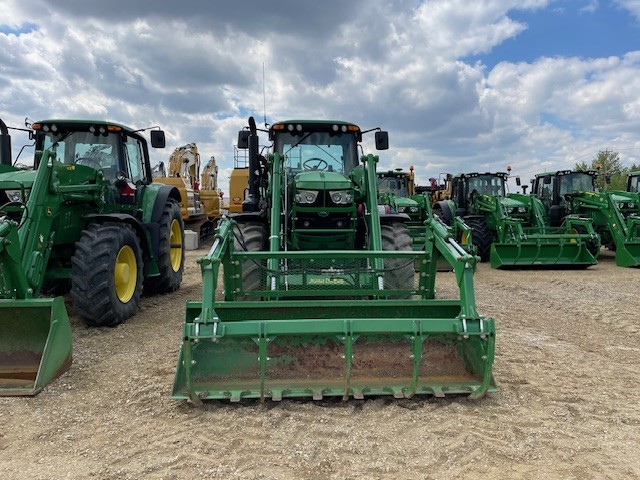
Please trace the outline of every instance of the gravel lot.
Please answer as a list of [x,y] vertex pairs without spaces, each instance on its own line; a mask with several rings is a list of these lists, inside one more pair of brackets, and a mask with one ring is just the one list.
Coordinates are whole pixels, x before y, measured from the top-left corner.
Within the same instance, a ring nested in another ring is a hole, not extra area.
[[[70,371],[34,398],[0,398],[0,478],[15,479],[164,479],[197,478],[292,479],[502,478],[593,479],[640,478],[640,415],[638,377],[640,362],[640,328],[638,324],[640,270],[615,267],[612,254],[604,251],[599,264],[586,270],[495,271],[482,264],[476,275],[476,293],[479,312],[497,319],[497,351],[494,372],[500,391],[474,403],[463,397],[402,399],[382,398],[343,402],[339,400],[225,403],[209,401],[201,408],[169,398],[180,340],[185,300],[201,298],[200,272],[194,260],[207,252],[203,249],[188,253],[183,288],[172,295],[144,298],[140,312],[125,324],[115,329],[87,329],[78,317],[71,315],[74,340],[74,363]],[[439,273],[439,292],[451,289],[453,274]]]

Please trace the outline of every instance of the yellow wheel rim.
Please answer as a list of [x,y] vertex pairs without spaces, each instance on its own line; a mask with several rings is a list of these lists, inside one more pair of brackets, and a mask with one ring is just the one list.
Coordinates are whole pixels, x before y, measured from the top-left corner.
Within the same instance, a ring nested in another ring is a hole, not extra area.
[[178,220],[174,219],[171,224],[169,243],[170,241],[170,260],[172,268],[174,272],[179,272],[182,262],[183,242],[182,235],[182,231]]
[[462,247],[468,245],[468,236],[467,232],[463,232],[461,235],[460,243]]
[[[570,228],[572,229],[568,232],[571,234],[576,235],[580,233],[574,228]],[[569,243],[575,244],[578,241],[575,239],[570,239]]]
[[134,251],[129,245],[124,245],[119,251],[116,258],[116,262],[114,272],[114,281],[117,298],[123,303],[127,303],[133,296],[136,290],[138,274],[136,257]]

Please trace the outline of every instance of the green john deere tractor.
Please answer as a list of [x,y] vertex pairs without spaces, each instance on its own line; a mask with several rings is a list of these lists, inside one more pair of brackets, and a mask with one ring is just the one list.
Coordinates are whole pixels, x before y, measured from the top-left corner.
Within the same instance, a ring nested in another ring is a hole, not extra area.
[[632,193],[640,194],[640,171],[636,171],[634,172],[630,172],[627,179],[627,186],[626,191]]
[[570,214],[582,216],[589,219],[601,239],[602,245],[615,252],[616,265],[624,267],[640,267],[640,195],[637,191],[639,181],[633,175],[629,176],[627,191],[596,191],[595,182],[598,171],[568,171],[562,171],[542,173],[535,176],[532,194],[541,201],[548,213],[551,225],[557,225]]
[[482,261],[490,260],[493,268],[539,266],[553,267],[558,266],[587,267],[596,263],[599,246],[598,238],[589,220],[575,215],[566,216],[560,224],[550,225],[541,202],[533,196],[516,193],[506,194],[507,172],[492,173],[475,173],[461,174],[452,178],[452,189],[450,199],[437,202],[433,207],[435,213],[451,226],[455,215],[460,216],[473,232],[472,240]]
[[[405,222],[411,237],[413,250],[419,251],[424,249],[426,240],[425,223],[432,215],[430,197],[430,191],[416,192],[415,177],[413,166],[411,166],[408,173],[400,169],[377,172],[378,201],[382,210],[407,215]],[[458,237],[459,244],[470,253],[475,254],[475,248],[472,243],[472,233],[470,228],[464,223],[460,217],[456,216],[453,220],[453,229],[461,233]],[[452,266],[442,257],[437,267],[439,271],[450,271]],[[416,271],[420,270],[420,260],[416,264]]]
[[[75,120],[46,120],[32,124],[30,134],[36,148],[33,169],[21,169],[12,165],[10,138],[6,125],[2,122],[0,176],[0,396],[35,395],[48,383],[68,369],[71,362],[72,340],[68,316],[62,296],[54,296],[69,290],[75,312],[90,326],[116,326],[136,313],[143,288],[145,294],[170,292],[178,289],[181,282],[184,262],[183,227],[176,189],[152,182],[147,142],[138,132],[111,122]],[[152,147],[164,147],[164,132],[156,130],[151,132]]]
[[[369,395],[392,395],[400,399],[418,394],[467,394],[477,398],[496,388],[492,374],[495,340],[494,320],[477,314],[472,281],[476,260],[458,245],[447,228],[432,217],[425,222],[425,250],[413,252],[404,214],[379,213],[375,155],[358,155],[363,132],[357,125],[340,121],[294,120],[275,123],[265,130],[272,144],[270,154],[260,155],[256,122],[250,117],[249,128],[239,132],[238,147],[249,149],[249,190],[241,213],[221,220],[209,255],[199,260],[203,277],[202,300],[188,302],[181,346],[173,389],[173,399],[189,399],[198,405],[204,399],[272,398],[307,397],[318,399],[328,396],[363,398]],[[435,299],[436,262],[443,255],[454,267],[460,295],[453,299]],[[388,132],[376,131],[376,149],[388,149]],[[216,296],[220,268],[223,291]],[[414,276],[414,260],[421,261],[421,270]]]

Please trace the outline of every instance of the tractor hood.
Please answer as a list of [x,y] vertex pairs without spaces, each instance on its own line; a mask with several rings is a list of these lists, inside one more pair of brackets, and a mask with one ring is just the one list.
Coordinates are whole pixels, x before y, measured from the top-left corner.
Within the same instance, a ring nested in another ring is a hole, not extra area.
[[394,197],[394,203],[399,207],[417,207],[418,203],[414,200],[410,198],[404,197]]
[[16,169],[14,170],[0,173],[0,189],[4,190],[9,189],[15,189],[24,186],[24,188],[31,188],[35,179],[37,171],[35,170],[20,170]]
[[505,208],[510,209],[520,207],[526,207],[526,205],[522,202],[513,198],[507,197],[503,197],[500,199],[501,205]]
[[294,184],[297,189],[310,190],[344,190],[352,188],[352,184],[351,181],[341,174],[336,172],[312,171],[298,173],[294,179]]

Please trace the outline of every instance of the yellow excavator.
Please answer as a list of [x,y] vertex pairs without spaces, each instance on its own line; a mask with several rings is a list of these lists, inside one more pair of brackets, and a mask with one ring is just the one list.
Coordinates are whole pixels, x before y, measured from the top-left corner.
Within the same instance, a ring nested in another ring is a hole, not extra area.
[[218,187],[218,165],[217,167],[215,156],[211,156],[209,162],[203,167],[201,176],[200,191],[200,199],[209,220],[215,223],[221,218],[222,212],[221,213],[222,193]]
[[216,222],[221,217],[219,194],[217,190],[217,169],[214,158],[206,165],[203,174],[203,180],[206,175],[206,185],[202,188],[199,180],[201,160],[196,143],[192,143],[176,148],[169,158],[168,169],[162,161],[153,170],[153,181],[176,187],[180,193],[180,203],[182,216],[185,224],[185,228],[198,232],[201,240],[209,236],[212,232]]

